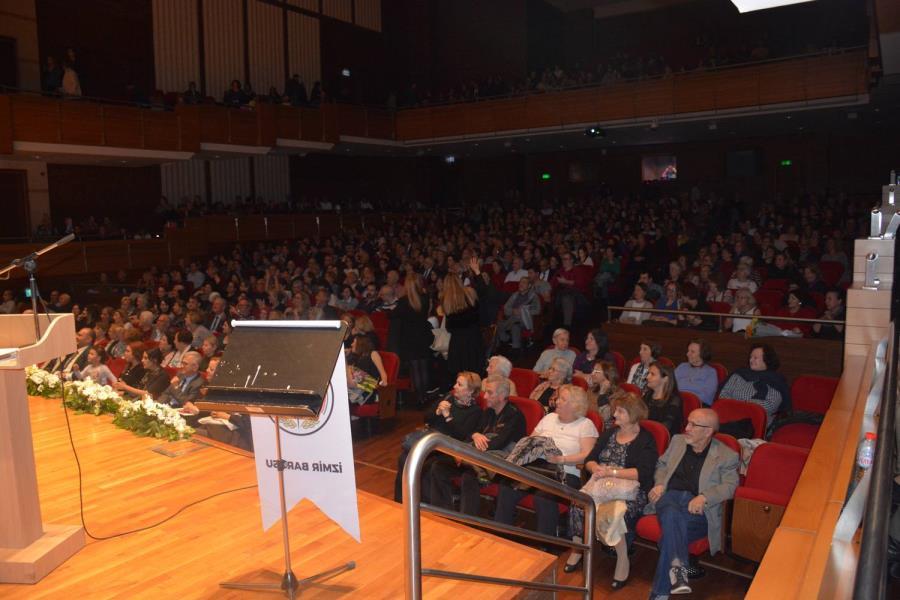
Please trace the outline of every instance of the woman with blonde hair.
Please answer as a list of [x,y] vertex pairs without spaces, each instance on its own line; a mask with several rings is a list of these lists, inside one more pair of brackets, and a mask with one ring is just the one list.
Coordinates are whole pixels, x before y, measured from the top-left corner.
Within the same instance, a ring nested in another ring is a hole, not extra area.
[[446,318],[446,329],[451,334],[447,359],[447,369],[449,373],[458,373],[464,371],[479,372],[483,366],[486,356],[479,321],[478,297],[474,289],[464,286],[458,275],[450,273],[443,279],[443,295],[439,311]]
[[[482,378],[475,372],[459,372],[454,385],[446,396],[435,401],[424,413],[425,427],[414,431],[406,436],[401,445],[401,452],[398,459],[394,491],[395,501],[402,502],[402,475],[408,454],[413,444],[426,434],[435,431],[464,442],[470,442],[472,434],[476,431],[482,411],[476,399],[482,384]],[[424,478],[431,468],[422,468]],[[438,457],[434,453],[428,460],[432,461]],[[423,485],[424,490],[430,489],[430,485]]]
[[429,373],[432,354],[430,347],[433,341],[433,337],[428,319],[431,309],[430,298],[426,295],[419,275],[409,270],[404,281],[405,295],[398,300],[395,308],[388,312],[390,322],[387,343],[388,350],[397,354],[400,360],[400,370],[407,370],[411,378],[418,406],[424,406],[426,391],[430,389]]
[[[540,421],[532,432],[531,437],[544,437],[552,439],[555,446],[560,451],[560,455],[544,457],[548,463],[561,466],[564,474],[562,481],[565,485],[577,489],[581,487],[580,470],[579,466],[594,446],[599,434],[593,422],[585,416],[588,409],[588,400],[585,391],[577,386],[569,384],[561,386],[556,407]],[[558,498],[550,494],[534,493],[534,504],[537,521],[537,532],[555,537],[559,520]],[[511,526],[514,522],[516,506],[526,493],[512,487],[509,481],[500,480],[494,520]]]

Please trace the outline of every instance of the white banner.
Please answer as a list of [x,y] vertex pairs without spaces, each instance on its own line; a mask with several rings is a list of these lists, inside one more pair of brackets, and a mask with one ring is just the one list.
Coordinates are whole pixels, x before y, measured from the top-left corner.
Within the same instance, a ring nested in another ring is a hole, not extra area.
[[[331,385],[318,419],[280,418],[282,459],[287,463],[284,472],[286,507],[289,512],[302,499],[307,498],[355,539],[360,542],[360,535],[353,452],[349,414],[349,405],[344,354],[341,350],[331,380]],[[281,518],[280,507],[274,418],[252,417],[252,429],[263,529],[267,530]]]

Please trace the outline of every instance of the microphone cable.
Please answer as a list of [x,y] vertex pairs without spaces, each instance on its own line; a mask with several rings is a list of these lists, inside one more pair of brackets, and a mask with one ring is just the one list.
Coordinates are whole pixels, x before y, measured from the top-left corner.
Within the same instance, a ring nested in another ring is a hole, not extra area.
[[[103,536],[92,534],[85,520],[84,507],[83,484],[82,468],[75,445],[67,408],[63,401],[63,407],[70,444],[76,463],[78,475],[79,503],[79,511],[81,523],[87,536],[96,541],[104,541],[152,529],[164,524],[179,515],[187,509],[217,497],[232,493],[256,488],[257,484],[240,487],[218,492],[186,504],[170,515],[155,523],[137,528],[110,535]],[[247,458],[246,456],[223,448],[218,449]]]

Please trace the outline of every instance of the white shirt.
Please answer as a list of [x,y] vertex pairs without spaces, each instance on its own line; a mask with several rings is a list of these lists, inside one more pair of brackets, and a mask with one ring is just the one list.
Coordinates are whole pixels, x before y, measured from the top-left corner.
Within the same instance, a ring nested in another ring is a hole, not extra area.
[[[561,423],[557,414],[553,412],[546,415],[538,424],[533,431],[532,436],[550,437],[565,456],[581,453],[581,438],[597,438],[599,434],[595,426],[591,420],[585,417],[581,417],[569,423]],[[567,474],[579,475],[578,465],[564,465],[564,469]]]

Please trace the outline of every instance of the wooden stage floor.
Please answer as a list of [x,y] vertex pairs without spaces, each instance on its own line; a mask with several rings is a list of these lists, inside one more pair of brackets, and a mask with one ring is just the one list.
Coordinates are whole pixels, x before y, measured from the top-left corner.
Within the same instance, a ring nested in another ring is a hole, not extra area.
[[[89,538],[86,547],[36,585],[0,585],[0,598],[120,598],[276,598],[284,596],[268,593],[233,592],[221,589],[217,583],[263,568],[281,572],[283,565],[280,523],[267,532],[262,532],[253,461],[248,456],[194,441],[170,443],[137,437],[110,424],[110,418],[70,414],[72,432],[82,467],[85,519],[91,535],[102,537],[155,524],[189,504],[223,491],[245,488],[198,503],[157,527],[100,542]],[[302,598],[403,598],[402,522],[399,504],[360,489],[358,495],[363,543],[355,542],[306,500],[290,513],[295,574],[301,578],[353,559],[358,567],[307,590]],[[423,518],[423,565],[490,575],[531,579],[553,577],[555,558],[538,550],[433,517]],[[44,522],[76,524],[80,521],[77,470],[59,400],[34,399],[30,401],[34,442]],[[516,590],[424,577],[427,598],[515,598]],[[388,472],[373,466],[360,468],[385,478]]]

